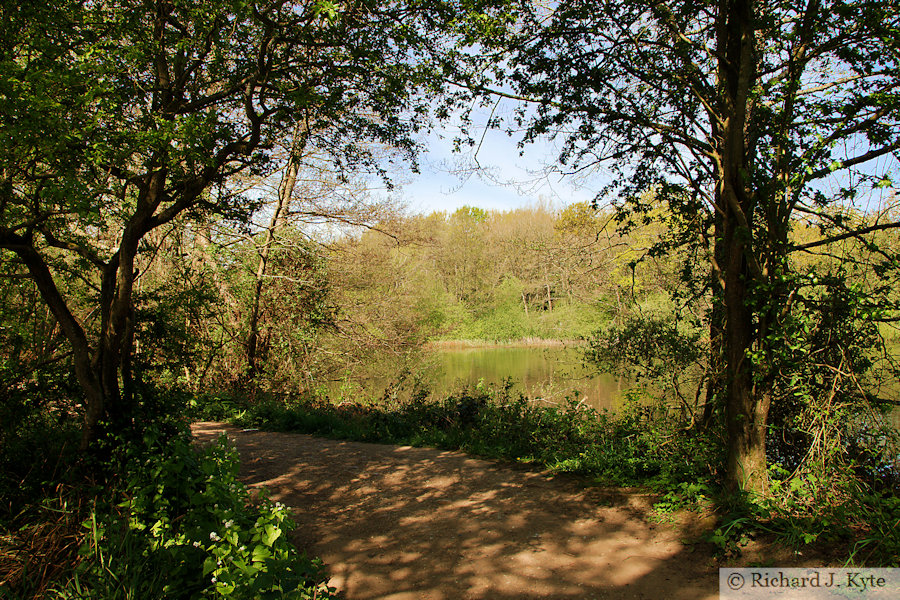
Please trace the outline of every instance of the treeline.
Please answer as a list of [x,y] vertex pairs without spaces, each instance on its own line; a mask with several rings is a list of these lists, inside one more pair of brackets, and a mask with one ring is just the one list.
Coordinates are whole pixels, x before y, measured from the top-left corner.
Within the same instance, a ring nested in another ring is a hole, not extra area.
[[[370,231],[358,237],[344,239],[333,246],[337,253],[355,257],[352,265],[338,259],[332,278],[339,288],[344,272],[368,282],[391,280],[391,287],[378,292],[395,299],[395,311],[412,315],[406,320],[416,328],[419,339],[467,339],[489,341],[510,341],[528,338],[572,340],[590,335],[605,322],[620,318],[636,304],[662,303],[677,281],[672,259],[646,258],[646,252],[661,234],[659,225],[626,235],[618,233],[612,210],[596,210],[586,203],[579,203],[557,210],[541,205],[504,212],[490,212],[468,206],[451,213],[435,213],[425,216],[410,216],[397,223],[390,236]],[[642,258],[647,261],[637,268]]]
[[[275,202],[261,204],[250,228],[223,221],[181,222],[149,235],[137,264],[134,322],[136,338],[131,367],[138,384],[191,391],[306,393],[388,354],[398,356],[436,340],[516,341],[525,339],[588,340],[600,369],[628,368],[659,378],[665,369],[692,368],[692,381],[708,384],[713,283],[695,253],[710,250],[672,247],[670,237],[672,215],[657,205],[642,223],[623,227],[614,208],[597,208],[583,202],[557,209],[541,204],[500,213],[467,206],[452,213],[406,214],[384,200],[362,199],[343,189],[352,200],[326,206],[298,190],[290,201],[290,214],[274,220]],[[35,286],[11,255],[5,255],[0,317],[3,321],[2,385],[10,397],[29,396],[33,386],[59,386],[61,398],[78,394],[70,385],[71,356],[58,323],[42,304]],[[796,262],[799,275],[826,279],[848,271],[852,287],[864,290],[886,285],[859,254],[848,260],[854,247],[835,243]],[[66,283],[68,296],[83,299],[74,311],[91,321],[92,287],[77,275]],[[792,235],[798,244],[815,234],[816,223],[797,221]],[[885,216],[849,211],[843,219],[862,224]],[[893,239],[883,232],[874,242],[881,251],[892,251]],[[895,329],[884,323],[877,334],[892,339]]]
[[[230,226],[228,222],[178,223],[150,235],[137,263],[134,323],[137,339],[131,365],[137,381],[199,392],[213,387],[241,392],[263,391],[296,392],[313,390],[318,382],[385,352],[403,354],[430,340],[463,339],[506,341],[532,338],[572,340],[589,336],[607,323],[620,322],[632,312],[674,312],[673,296],[679,287],[678,260],[673,256],[653,257],[646,254],[662,233],[658,223],[628,234],[618,233],[612,212],[581,203],[557,210],[542,205],[499,213],[466,206],[451,214],[405,215],[383,202],[357,203],[353,209],[319,206],[315,224],[296,215],[309,212],[309,198],[293,198],[293,215],[270,223],[274,205],[261,206],[252,229]],[[31,375],[57,370],[56,382],[66,387],[72,359],[55,318],[42,305],[35,287],[11,255],[3,255],[7,285],[2,289],[3,383],[9,392],[32,381]],[[77,276],[67,283],[66,296],[82,298],[74,310],[89,322],[92,303],[91,286]]]

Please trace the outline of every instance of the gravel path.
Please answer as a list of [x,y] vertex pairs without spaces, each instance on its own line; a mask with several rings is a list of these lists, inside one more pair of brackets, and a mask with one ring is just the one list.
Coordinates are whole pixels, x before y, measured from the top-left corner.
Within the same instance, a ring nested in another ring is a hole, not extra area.
[[292,507],[298,525],[294,542],[326,561],[331,576],[330,585],[342,590],[348,600],[663,599],[681,600],[718,599],[717,571],[708,553],[679,541],[696,533],[686,524],[655,523],[647,519],[649,500],[641,494],[583,489],[570,480],[552,478],[505,464],[440,450],[329,440],[308,435],[239,430],[222,423],[194,423],[192,432],[200,441],[213,440],[225,431],[242,456],[242,477],[249,486],[266,486],[272,498]]

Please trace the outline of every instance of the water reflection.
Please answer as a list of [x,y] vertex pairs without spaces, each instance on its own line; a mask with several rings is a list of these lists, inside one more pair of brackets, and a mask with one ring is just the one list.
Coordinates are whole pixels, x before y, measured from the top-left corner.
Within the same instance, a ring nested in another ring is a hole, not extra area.
[[[563,403],[569,398],[575,398],[594,408],[615,411],[621,406],[628,382],[615,375],[599,372],[584,363],[582,349],[576,346],[489,346],[485,347],[439,346],[425,349],[416,356],[386,358],[363,373],[358,372],[346,375],[343,380],[332,382],[328,387],[329,396],[336,400],[378,399],[386,395],[408,396],[418,387],[427,390],[430,397],[444,397],[466,386],[500,386],[509,379],[513,394],[520,393],[531,399],[548,403]],[[886,414],[886,420],[900,430],[900,406]]]
[[540,401],[560,403],[569,398],[575,398],[595,408],[615,410],[621,403],[622,393],[627,387],[621,378],[610,374],[601,374],[583,363],[580,347],[441,347],[426,349],[415,360],[383,362],[369,374],[356,374],[332,385],[329,390],[332,398],[361,393],[370,398],[377,398],[394,391],[390,386],[402,378],[404,384],[398,389],[407,394],[417,385],[429,391],[429,395],[437,397],[445,396],[464,386],[499,386],[509,379],[512,392]]

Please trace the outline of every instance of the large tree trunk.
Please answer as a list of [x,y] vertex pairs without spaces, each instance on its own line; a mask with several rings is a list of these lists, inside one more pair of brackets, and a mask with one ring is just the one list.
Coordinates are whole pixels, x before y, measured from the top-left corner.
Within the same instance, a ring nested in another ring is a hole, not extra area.
[[751,165],[746,134],[751,102],[750,96],[757,77],[752,0],[721,0],[718,33],[719,61],[718,65],[722,122],[720,132],[717,192],[718,210],[722,216],[724,301],[725,412],[727,447],[725,482],[729,489],[763,495],[767,493],[767,469],[765,448],[768,413],[768,390],[755,383],[753,360],[751,356],[756,338],[754,308],[748,305],[755,286],[762,278],[762,272],[755,254],[752,224],[756,201],[748,180]]
[[723,241],[723,215],[717,211],[714,216],[714,236],[712,252],[712,263],[709,283],[712,299],[712,305],[709,312],[709,355],[706,376],[706,393],[700,425],[701,428],[708,428],[715,422],[717,409],[721,408],[726,394],[724,372],[724,330],[725,326],[724,301],[724,276],[722,270],[725,260]]
[[725,314],[724,344],[725,362],[725,415],[727,440],[725,480],[727,487],[735,491],[746,491],[763,495],[767,492],[766,435],[768,403],[764,398],[764,387],[755,384],[753,361],[749,355],[755,339],[755,329],[753,309],[748,304],[747,282],[752,278],[747,264],[744,245],[740,240],[741,228],[732,221],[726,223],[724,240],[731,250],[725,266],[724,310]]

